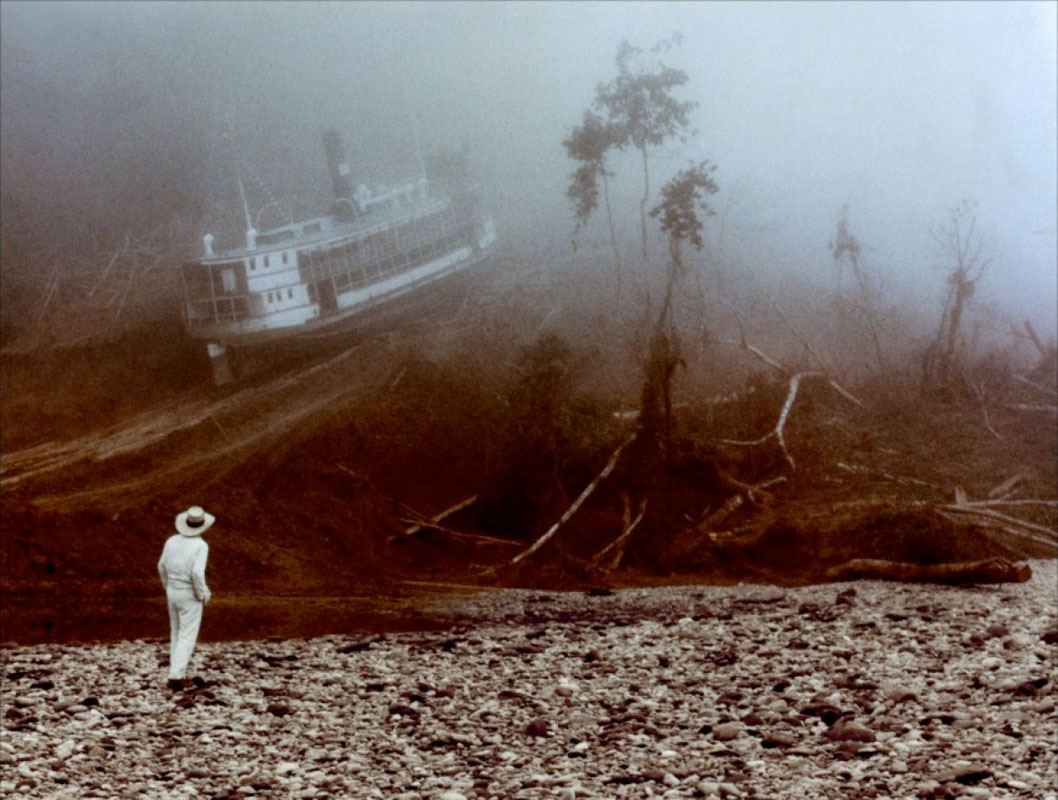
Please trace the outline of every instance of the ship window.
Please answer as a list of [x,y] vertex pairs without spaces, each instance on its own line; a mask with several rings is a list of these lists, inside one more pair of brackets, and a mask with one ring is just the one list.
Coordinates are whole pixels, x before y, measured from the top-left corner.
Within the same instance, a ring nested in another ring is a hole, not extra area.
[[236,288],[235,274],[233,269],[225,269],[221,271],[222,286],[225,292],[234,293]]
[[284,251],[282,253],[282,262],[285,266],[288,262],[288,252]]
[[288,299],[292,299],[293,297],[293,289],[288,289],[287,291],[287,295]]
[[264,267],[266,268],[270,266],[270,256],[266,255],[265,257],[264,255]]

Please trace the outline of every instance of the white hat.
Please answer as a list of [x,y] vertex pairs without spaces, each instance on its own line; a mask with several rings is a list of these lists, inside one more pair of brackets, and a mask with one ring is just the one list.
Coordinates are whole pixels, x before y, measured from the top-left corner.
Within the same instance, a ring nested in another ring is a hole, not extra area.
[[191,537],[200,535],[210,528],[215,520],[214,516],[206,512],[199,506],[193,506],[176,516],[175,523],[176,529],[181,535]]

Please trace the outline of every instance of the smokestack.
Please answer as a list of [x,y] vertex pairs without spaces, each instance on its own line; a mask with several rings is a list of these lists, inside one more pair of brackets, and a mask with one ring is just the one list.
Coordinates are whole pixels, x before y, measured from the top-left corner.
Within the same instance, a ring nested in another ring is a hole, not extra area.
[[326,131],[323,135],[323,143],[329,169],[331,174],[336,200],[352,200],[353,192],[350,176],[350,168],[346,159],[340,135],[332,129]]

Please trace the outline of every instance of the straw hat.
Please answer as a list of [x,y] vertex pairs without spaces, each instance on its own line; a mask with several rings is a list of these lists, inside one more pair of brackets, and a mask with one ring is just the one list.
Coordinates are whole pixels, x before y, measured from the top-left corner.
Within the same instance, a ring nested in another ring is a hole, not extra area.
[[200,535],[210,528],[215,520],[214,516],[206,512],[199,506],[193,506],[185,511],[178,514],[175,519],[175,525],[177,530],[181,535],[191,537]]

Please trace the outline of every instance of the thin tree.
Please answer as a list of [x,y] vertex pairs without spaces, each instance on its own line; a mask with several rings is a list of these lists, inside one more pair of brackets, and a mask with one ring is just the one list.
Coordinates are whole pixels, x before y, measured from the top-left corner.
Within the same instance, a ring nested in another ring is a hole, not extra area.
[[613,133],[610,127],[604,123],[601,117],[589,109],[585,111],[582,126],[573,129],[571,135],[562,142],[569,156],[579,164],[572,176],[566,195],[573,201],[578,230],[586,223],[598,205],[599,183],[601,179],[616,268],[620,269],[620,259],[613,220],[609,189],[609,179],[613,173],[608,170],[606,164],[607,153],[614,147]]
[[650,216],[658,219],[660,229],[668,236],[669,266],[664,295],[652,335],[642,393],[641,429],[644,433],[657,435],[666,461],[671,449],[671,382],[676,369],[683,361],[678,355],[680,348],[672,312],[675,290],[683,270],[682,245],[687,242],[700,252],[703,248],[703,218],[716,215],[706,198],[719,190],[713,177],[716,167],[705,160],[680,171],[661,188],[661,202],[650,211]]
[[846,259],[851,267],[860,296],[858,305],[868,326],[879,370],[885,372],[887,368],[880,341],[879,323],[875,300],[867,276],[861,266],[860,259],[861,245],[857,238],[850,232],[848,224],[848,206],[844,205],[842,209],[833,241],[828,244],[835,263],[839,264]]
[[[643,190],[640,207],[642,262],[647,263],[647,239],[646,210],[650,195],[649,155],[651,150],[674,138],[684,142],[693,134],[689,120],[690,113],[698,103],[677,100],[671,92],[688,81],[687,73],[657,62],[645,65],[641,61],[642,50],[622,40],[616,56],[617,75],[612,81],[597,85],[593,106],[598,113],[585,118],[585,127],[591,119],[591,131],[600,135],[592,142],[604,146],[601,155],[613,149],[622,151],[630,148],[638,153],[642,162]],[[578,159],[589,169],[582,174],[574,173],[574,186],[579,180],[583,185],[583,196],[590,198],[590,191],[594,177],[607,177],[591,166],[603,162]],[[656,54],[678,45],[682,38],[676,33],[671,39],[658,42],[651,52]],[[595,207],[593,202],[587,209],[588,214]]]
[[959,331],[966,305],[975,293],[976,286],[988,265],[983,256],[983,242],[977,229],[976,202],[965,200],[949,210],[948,222],[935,231],[934,237],[947,252],[953,263],[953,268],[947,279],[948,289],[936,338],[927,353],[924,368],[926,383],[930,382],[935,378],[942,387],[950,383],[956,366]]
[[650,216],[657,218],[661,229],[668,237],[669,261],[667,278],[661,306],[654,321],[642,380],[639,425],[630,452],[629,476],[631,493],[640,495],[640,507],[651,519],[642,528],[648,537],[662,537],[647,545],[649,552],[662,552],[667,532],[679,525],[673,504],[670,481],[673,471],[672,383],[678,368],[683,364],[680,342],[674,318],[674,302],[683,267],[682,248],[685,241],[699,250],[703,249],[703,218],[714,214],[706,199],[718,190],[712,175],[716,168],[704,160],[679,172],[661,188],[661,202],[650,211]]

